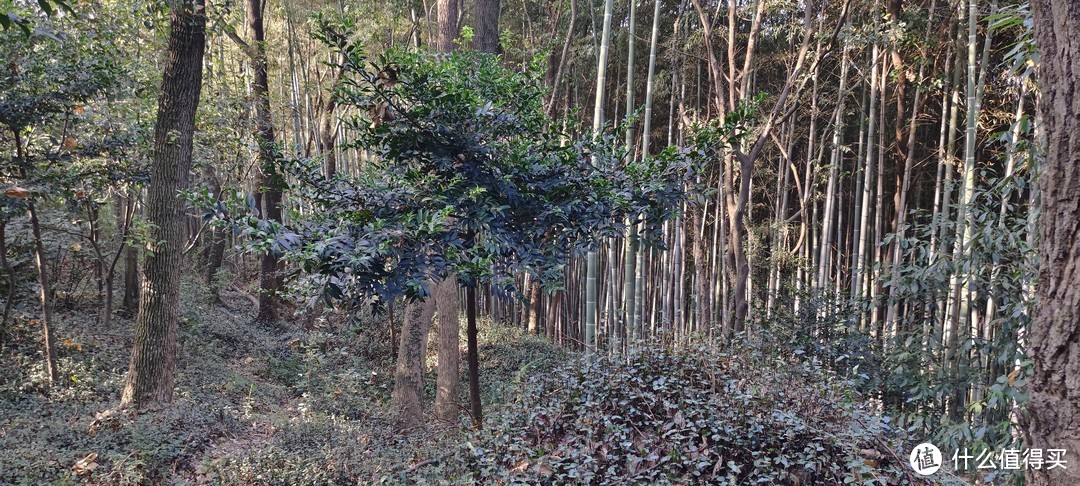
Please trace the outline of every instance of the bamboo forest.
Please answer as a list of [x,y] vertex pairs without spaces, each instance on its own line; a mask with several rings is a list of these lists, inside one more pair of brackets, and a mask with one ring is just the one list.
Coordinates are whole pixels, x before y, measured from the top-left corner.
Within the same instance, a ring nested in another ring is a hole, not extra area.
[[381,484],[1080,485],[1080,3],[1063,0],[0,0],[0,484],[213,484],[230,485]]

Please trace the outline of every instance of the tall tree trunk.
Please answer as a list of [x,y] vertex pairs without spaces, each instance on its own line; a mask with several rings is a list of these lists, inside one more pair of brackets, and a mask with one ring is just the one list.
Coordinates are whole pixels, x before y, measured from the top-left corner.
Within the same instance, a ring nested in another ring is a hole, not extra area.
[[[268,89],[268,63],[265,48],[264,14],[265,0],[248,0],[248,19],[253,38],[249,51],[253,66],[252,94],[254,98],[256,118],[256,139],[260,169],[258,184],[258,189],[262,194],[262,217],[272,221],[282,222],[282,197],[281,190],[284,181],[276,166],[277,149]],[[282,286],[281,277],[278,273],[278,257],[271,252],[261,255],[259,307],[255,322],[265,326],[276,325],[277,317],[278,293]]]
[[[460,365],[460,326],[459,319],[460,309],[456,276],[448,274],[439,285],[436,291],[436,298],[439,318],[438,339],[437,393],[435,406],[437,418],[456,424],[459,409],[460,381],[459,369]],[[439,49],[444,52],[452,52],[459,31],[458,18],[460,7],[460,0],[438,0]],[[467,328],[469,342],[475,341],[476,326]],[[426,343],[427,334],[423,337]],[[404,339],[410,337],[403,334]]]
[[172,399],[176,358],[176,345],[184,237],[183,231],[184,207],[177,193],[187,187],[191,165],[196,113],[201,89],[206,20],[203,0],[195,0],[191,3],[172,0],[171,5],[170,34],[154,135],[153,162],[147,201],[147,216],[150,223],[149,241],[157,242],[148,253],[139,309],[135,324],[135,340],[129,369],[121,399],[121,407],[138,406],[153,402],[168,402]]
[[1030,485],[1080,484],[1080,469],[1076,463],[1076,454],[1080,449],[1080,356],[1080,200],[1080,144],[1080,78],[1080,11],[1071,0],[1034,0],[1032,4],[1037,44],[1041,55],[1039,71],[1042,90],[1039,102],[1047,141],[1047,152],[1040,171],[1039,187],[1043,204],[1039,226],[1041,238],[1039,250],[1041,259],[1036,304],[1032,321],[1030,355],[1035,367],[1028,410],[1030,417],[1028,447],[1066,450],[1070,454],[1067,468],[1027,470]]
[[[603,107],[610,38],[613,0],[606,0],[601,41],[599,52],[594,104],[593,123],[593,137],[599,137],[604,121]],[[585,316],[585,352],[589,354],[596,352],[597,294],[597,283],[598,261],[596,249],[587,251],[586,260],[586,282],[585,291],[586,295]]]
[[844,109],[847,96],[848,54],[848,47],[845,46],[842,53],[837,105],[834,117],[834,122],[828,181],[825,198],[825,206],[822,223],[819,263],[817,279],[817,287],[823,290],[831,272],[830,258],[836,208],[837,180],[843,159],[841,154],[842,150],[845,113]]

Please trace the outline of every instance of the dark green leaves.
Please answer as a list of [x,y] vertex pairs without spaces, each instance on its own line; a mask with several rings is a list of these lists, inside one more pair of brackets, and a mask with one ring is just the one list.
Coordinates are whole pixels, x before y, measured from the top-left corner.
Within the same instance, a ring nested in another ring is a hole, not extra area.
[[338,53],[344,76],[334,95],[357,115],[345,121],[358,136],[343,143],[370,156],[359,176],[321,177],[313,164],[300,161],[288,163],[286,169],[300,181],[292,195],[314,203],[316,211],[282,231],[293,232],[300,243],[285,255],[302,266],[316,285],[337,285],[346,301],[384,301],[394,295],[422,296],[424,281],[454,273],[466,284],[483,282],[505,292],[513,292],[513,274],[527,271],[550,287],[557,286],[568,255],[607,237],[623,233],[625,219],[647,217],[654,222],[671,213],[681,197],[682,169],[663,165],[674,159],[657,159],[627,167],[612,137],[567,144],[568,136],[551,128],[557,125],[543,112],[544,91],[537,72],[518,72],[503,67],[497,57],[470,52],[437,54],[394,50],[371,62],[350,39],[349,25],[317,18],[321,29],[317,36]]

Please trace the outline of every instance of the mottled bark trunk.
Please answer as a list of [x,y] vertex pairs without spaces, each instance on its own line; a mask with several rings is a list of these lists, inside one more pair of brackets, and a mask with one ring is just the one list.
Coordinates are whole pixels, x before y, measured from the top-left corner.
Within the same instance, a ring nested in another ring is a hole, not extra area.
[[158,242],[151,247],[146,260],[141,300],[135,324],[135,341],[129,369],[121,399],[121,407],[138,406],[146,403],[171,401],[173,391],[184,235],[184,208],[177,192],[187,187],[191,165],[195,117],[201,89],[206,20],[203,0],[196,0],[191,4],[178,1],[169,2],[172,7],[170,33],[154,136],[152,172],[147,198],[147,217],[150,224],[149,241]]
[[423,420],[422,400],[423,396],[423,376],[429,331],[435,310],[436,299],[429,298],[422,301],[408,303],[405,310],[398,353],[394,387],[392,394],[392,403],[402,427],[409,428],[421,425]]
[[460,310],[457,279],[451,275],[446,277],[438,286],[435,297],[438,317],[438,353],[437,386],[435,402],[436,417],[457,426],[460,409],[459,399],[460,395],[460,347],[459,342],[460,324],[459,320]]
[[1039,182],[1043,204],[1040,225],[1040,267],[1036,303],[1032,324],[1030,353],[1035,367],[1028,410],[1030,417],[1028,447],[1066,450],[1067,468],[1036,470],[1028,469],[1029,484],[1080,484],[1080,468],[1076,463],[1076,455],[1080,448],[1080,305],[1080,198],[1075,197],[1080,191],[1080,104],[1080,12],[1071,0],[1036,0],[1032,2],[1037,43],[1041,54],[1040,77],[1041,92],[1040,107],[1048,144]]

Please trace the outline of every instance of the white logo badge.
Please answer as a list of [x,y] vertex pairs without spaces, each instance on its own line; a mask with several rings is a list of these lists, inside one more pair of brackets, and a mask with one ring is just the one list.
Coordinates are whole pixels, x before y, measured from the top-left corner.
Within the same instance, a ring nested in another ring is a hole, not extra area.
[[921,443],[914,448],[909,457],[909,463],[916,473],[926,476],[932,475],[941,468],[943,460],[941,452],[936,446],[930,443]]

